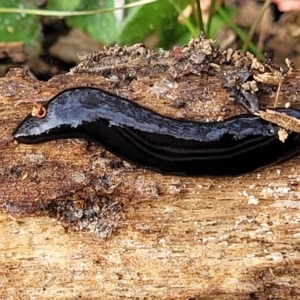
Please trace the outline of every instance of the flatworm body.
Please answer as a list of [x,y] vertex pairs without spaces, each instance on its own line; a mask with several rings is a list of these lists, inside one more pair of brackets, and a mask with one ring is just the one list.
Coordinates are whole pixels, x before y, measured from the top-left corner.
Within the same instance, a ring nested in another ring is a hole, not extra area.
[[[61,92],[50,100],[46,106],[47,116],[41,119],[28,115],[13,132],[13,136],[18,142],[30,144],[65,138],[82,138],[95,141],[114,154],[130,162],[164,174],[200,176],[230,176],[239,175],[253,171],[264,166],[274,164],[287,159],[300,150],[300,134],[290,132],[285,142],[281,142],[278,137],[279,127],[258,117],[251,114],[240,115],[227,119],[222,122],[207,122],[183,121],[162,116],[131,101],[99,89],[89,88],[75,88]],[[300,111],[289,109],[278,110],[296,118],[300,119]]]

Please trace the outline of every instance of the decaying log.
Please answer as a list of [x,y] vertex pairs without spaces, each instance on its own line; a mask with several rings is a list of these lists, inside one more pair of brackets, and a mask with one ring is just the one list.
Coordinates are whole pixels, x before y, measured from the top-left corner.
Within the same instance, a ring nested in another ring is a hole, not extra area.
[[[68,74],[56,76],[48,82],[40,82],[30,78],[24,70],[12,69],[0,82],[0,124],[1,132],[0,205],[1,209],[0,236],[2,246],[0,251],[1,277],[0,299],[78,299],[261,299],[296,299],[300,297],[300,237],[299,188],[300,160],[298,156],[282,164],[260,170],[251,174],[233,178],[204,178],[168,176],[155,173],[122,161],[93,143],[80,140],[59,140],[37,145],[18,144],[10,138],[13,130],[30,111],[30,107],[25,105],[13,107],[16,100],[45,101],[64,89],[79,86],[94,86],[123,96],[167,116],[197,120],[219,120],[246,111],[229,96],[230,91],[223,87],[229,77],[241,88],[250,89],[264,105],[272,105],[278,86],[275,75],[282,72],[269,62],[259,65],[251,54],[242,55],[238,52],[220,51],[212,46],[211,41],[195,39],[187,47],[174,47],[171,52],[151,51],[140,45],[123,48],[116,46],[87,57]],[[288,102],[297,107],[299,70],[291,70],[282,80],[279,106]],[[242,68],[252,74],[246,82],[238,82],[234,75]]]

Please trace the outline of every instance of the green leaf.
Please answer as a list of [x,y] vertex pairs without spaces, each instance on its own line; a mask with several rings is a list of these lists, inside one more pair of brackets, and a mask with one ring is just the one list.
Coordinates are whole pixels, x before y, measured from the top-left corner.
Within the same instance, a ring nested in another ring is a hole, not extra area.
[[[215,38],[216,36],[216,35],[221,28],[228,26],[228,23],[222,18],[218,12],[216,12],[212,17],[211,23],[211,27],[210,31],[209,38]],[[223,9],[229,19],[233,19],[237,12],[236,11],[236,10],[229,7],[224,7]]]
[[75,8],[83,1],[79,0],[70,0],[66,1],[58,0],[49,0],[47,3],[47,9],[50,10],[56,10],[67,11],[71,11],[75,10]]
[[[86,31],[90,36],[99,41],[105,44],[109,44],[115,42],[118,35],[118,32],[116,24],[117,21],[114,12],[106,12],[106,13],[87,16],[70,17],[66,18],[67,24],[72,27],[76,27]],[[76,10],[92,10],[108,8],[114,6],[114,1],[112,0],[101,1],[97,0],[92,0],[88,1],[82,1]]]
[[[118,40],[119,44],[132,44],[144,41],[145,37],[152,35],[156,35],[159,40],[157,46],[160,47],[168,48],[175,44],[176,44],[177,38],[181,37],[186,31],[186,27],[178,23],[177,18],[178,14],[172,4],[166,0],[159,0],[157,2],[133,8],[129,12],[123,24]],[[186,0],[180,1],[180,6],[183,7],[189,3]]]
[[[35,44],[40,36],[40,30],[41,30],[38,18],[36,16],[17,13],[12,14],[8,13],[0,13],[0,42],[23,41],[27,45],[31,45]],[[0,0],[0,7],[20,7],[20,0]]]

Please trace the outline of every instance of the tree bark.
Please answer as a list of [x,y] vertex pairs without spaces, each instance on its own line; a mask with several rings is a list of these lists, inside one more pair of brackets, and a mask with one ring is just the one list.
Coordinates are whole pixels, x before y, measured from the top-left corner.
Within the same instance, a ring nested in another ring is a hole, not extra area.
[[[171,52],[151,51],[140,45],[122,48],[117,46],[87,57],[68,74],[57,76],[48,82],[41,82],[30,78],[24,70],[13,69],[0,82],[0,127],[1,131],[0,206],[2,210],[0,226],[0,254],[1,276],[0,299],[76,299],[116,299],[121,298],[184,299],[296,299],[300,297],[300,269],[299,188],[300,160],[298,155],[282,164],[266,168],[240,177],[230,178],[177,177],[158,174],[122,161],[95,144],[81,140],[59,140],[36,145],[19,144],[11,139],[11,132],[29,112],[28,106],[13,107],[16,100],[47,100],[63,89],[79,86],[94,86],[123,96],[167,116],[196,120],[220,120],[246,111],[229,96],[229,91],[223,88],[227,77],[243,69],[257,76],[253,56],[230,51],[220,51],[212,46],[211,41],[195,39],[187,47],[174,47]],[[267,80],[248,79],[258,85],[257,95],[263,105],[273,103],[278,84],[273,79],[276,68],[269,61],[259,75],[266,74]],[[299,70],[294,70],[283,79],[279,105],[290,102],[297,107]]]

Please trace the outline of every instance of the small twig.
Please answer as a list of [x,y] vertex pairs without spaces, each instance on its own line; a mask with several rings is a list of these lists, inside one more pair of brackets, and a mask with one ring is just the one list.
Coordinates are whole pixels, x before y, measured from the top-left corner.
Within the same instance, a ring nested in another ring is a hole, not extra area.
[[259,111],[254,114],[265,120],[278,125],[279,126],[285,129],[293,132],[300,133],[300,120],[296,118],[286,114],[283,112],[272,110],[268,110],[268,109],[265,111]]
[[276,108],[278,103],[279,95],[281,90],[283,79],[281,79],[278,84],[278,86],[275,99],[273,107]]

